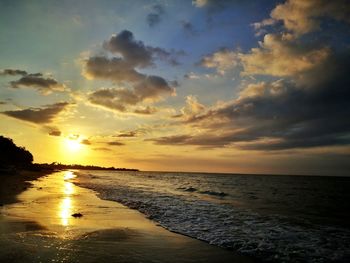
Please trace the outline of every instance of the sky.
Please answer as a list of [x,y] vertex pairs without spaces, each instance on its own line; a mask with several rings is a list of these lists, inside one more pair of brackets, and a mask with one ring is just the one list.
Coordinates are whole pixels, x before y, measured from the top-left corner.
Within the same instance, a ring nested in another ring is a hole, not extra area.
[[156,1],[76,0],[55,1],[51,0],[0,0],[0,133],[32,152],[35,162],[44,163],[89,164],[157,171],[334,175],[349,175],[350,167],[350,3],[346,0],[288,0],[284,1],[202,0],[160,0]]

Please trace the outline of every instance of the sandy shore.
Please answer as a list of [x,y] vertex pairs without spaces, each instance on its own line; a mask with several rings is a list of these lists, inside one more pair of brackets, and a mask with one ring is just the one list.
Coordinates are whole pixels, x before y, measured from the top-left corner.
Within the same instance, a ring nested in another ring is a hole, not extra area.
[[17,196],[31,186],[30,180],[31,182],[37,179],[52,172],[47,171],[26,171],[22,170],[12,174],[8,174],[0,171],[0,178],[1,182],[0,187],[0,205],[10,204],[18,201]]
[[[118,203],[99,199],[93,191],[73,185],[72,180],[80,180],[71,172],[58,172],[41,178],[39,174],[28,174],[24,177],[10,176],[1,185],[0,203],[5,204],[1,207],[0,222],[0,262],[255,262],[251,259],[237,254],[182,235],[172,233],[158,226],[137,211],[128,208]],[[77,218],[73,217],[73,213],[81,213],[83,217]],[[38,178],[31,185],[24,182]]]

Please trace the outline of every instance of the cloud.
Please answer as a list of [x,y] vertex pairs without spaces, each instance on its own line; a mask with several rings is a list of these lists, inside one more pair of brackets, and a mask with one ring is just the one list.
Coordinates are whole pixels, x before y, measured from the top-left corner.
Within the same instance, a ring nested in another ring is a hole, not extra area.
[[117,141],[114,141],[106,143],[111,146],[121,146],[126,145],[124,143]]
[[17,69],[3,69],[5,70],[0,70],[0,76],[4,76],[8,75],[11,76],[15,76],[19,75],[24,76],[28,74],[26,71]]
[[163,6],[159,4],[156,4],[151,7],[152,11],[152,12],[148,14],[146,18],[147,24],[151,27],[153,27],[157,25],[161,22],[162,17],[165,13],[164,7]]
[[122,132],[116,136],[119,137],[129,137],[127,138],[133,137],[137,137],[138,135],[138,131],[124,131],[126,132]]
[[103,107],[121,112],[126,112],[129,105],[134,105],[141,101],[141,100],[134,91],[123,88],[111,88],[107,89],[101,89],[90,94],[88,98],[89,102],[93,104],[103,106]]
[[49,135],[54,136],[61,136],[61,131],[55,130],[52,131],[51,132],[50,130]]
[[151,139],[157,144],[184,145],[195,145],[203,147],[234,147],[249,150],[263,150],[267,151],[326,146],[346,145],[350,144],[350,124],[347,119],[350,114],[350,106],[348,102],[350,98],[350,78],[347,70],[350,65],[350,53],[330,55],[324,63],[302,73],[299,79],[282,79],[275,81],[264,81],[248,84],[241,90],[239,97],[231,101],[223,102],[211,107],[202,107],[195,113],[179,116],[178,122],[196,129],[196,134],[180,134]]
[[227,5],[243,2],[245,1],[237,0],[193,0],[192,3],[195,7],[199,8],[203,8],[207,9],[211,12],[219,11],[224,9]]
[[127,30],[124,30],[117,35],[113,35],[109,40],[104,42],[103,47],[112,53],[117,53],[121,55],[126,63],[132,66],[136,66],[143,67],[149,66],[153,64],[152,59],[152,53],[150,49],[146,47],[142,41],[136,41],[134,38],[133,33]]
[[10,87],[15,88],[28,87],[37,89],[40,92],[45,95],[49,94],[55,91],[63,91],[67,88],[66,87],[65,85],[58,82],[55,79],[51,78],[47,78],[43,77],[41,73],[38,73],[34,74],[29,74],[25,75],[18,80],[10,82]]
[[186,79],[200,79],[200,76],[193,72],[190,72],[184,75],[185,80]]
[[18,119],[25,121],[30,122],[37,124],[43,124],[52,122],[56,116],[67,108],[71,104],[67,102],[59,102],[61,103],[57,103],[40,108],[30,108],[22,110],[8,111],[6,111],[2,112],[2,114]]
[[82,144],[87,145],[91,145],[92,144],[91,141],[88,140],[88,139],[84,139],[79,142]]
[[181,113],[173,116],[173,118],[178,118],[189,119],[198,114],[204,112],[206,108],[203,104],[199,103],[197,97],[196,97],[192,95],[188,95],[187,97],[186,95],[186,106],[181,109]]
[[156,113],[158,111],[157,108],[148,106],[143,108],[138,108],[134,110],[134,113],[138,114],[149,115]]
[[189,135],[175,135],[171,136],[166,136],[158,138],[150,139],[145,140],[148,141],[152,141],[159,145],[188,145],[192,144],[188,142],[193,138],[193,137]]
[[223,75],[227,72],[238,68],[243,67],[242,75],[268,75],[278,77],[294,76],[317,67],[325,61],[330,55],[330,49],[327,47],[318,47],[316,46],[303,44],[298,41],[290,34],[265,34],[263,41],[259,42],[259,47],[253,48],[247,53],[242,53],[238,51],[231,51],[227,49],[222,49],[214,53],[203,58],[200,63],[203,66],[209,68],[214,68],[219,74]]
[[96,56],[98,57],[91,57],[85,62],[83,75],[88,79],[92,80],[93,79],[104,79],[111,80],[117,82],[137,82],[142,80],[146,76],[136,71],[133,67],[131,67],[129,63],[124,60],[120,58],[111,58]]
[[140,67],[141,68],[152,66],[154,66],[154,60],[157,59],[169,62],[172,65],[177,62],[177,57],[180,53],[173,50],[168,51],[159,47],[154,47],[145,45],[142,41],[135,40],[133,33],[127,30],[122,30],[119,34],[110,36],[110,40],[104,41],[103,45],[104,49],[114,54],[122,55],[122,61],[130,68]]
[[272,11],[270,15],[275,22],[271,20],[265,20],[260,23],[255,23],[255,27],[261,28],[266,25],[271,25],[278,21],[282,21],[285,28],[299,36],[320,29],[321,18],[331,18],[340,21],[350,22],[350,6],[348,0],[338,0],[334,1],[322,0],[311,0],[307,1],[299,0],[287,0],[285,3],[277,5]]
[[148,129],[144,128],[138,128],[138,129],[126,131],[120,131],[117,136],[116,134],[115,137],[127,137],[125,138],[137,137],[145,134],[148,133]]
[[171,54],[161,48],[146,46],[140,41],[136,41],[130,31],[123,30],[120,34],[111,37],[108,41],[104,42],[104,48],[113,53],[117,53],[123,57],[115,57],[111,58],[98,56],[88,58],[85,62],[83,75],[89,79],[97,79],[110,80],[122,87],[97,90],[89,95],[88,99],[90,103],[101,106],[105,108],[121,112],[132,112],[138,114],[152,114],[156,112],[155,108],[148,105],[141,107],[137,107],[138,104],[145,103],[153,103],[162,99],[167,96],[175,95],[175,88],[171,86],[174,82],[169,82],[160,76],[148,75],[138,72],[137,67],[146,67],[152,65],[154,57],[162,58],[167,59]]
[[170,95],[174,92],[174,89],[169,87],[166,82],[162,79],[155,76],[149,76],[148,79],[134,86],[132,90],[124,88],[105,88],[101,89],[89,94],[88,99],[90,103],[101,106],[108,109],[113,110],[120,112],[132,112],[139,114],[152,114],[156,112],[154,107],[147,106],[143,108],[137,107],[135,106],[141,103],[147,101],[152,102],[160,100],[163,96]]
[[56,127],[48,126],[44,126],[43,128],[45,132],[46,132],[51,136],[61,136],[62,132]]
[[235,68],[239,65],[240,59],[239,60],[240,53],[235,51],[231,51],[228,49],[221,49],[211,54],[204,57],[203,57],[199,63],[202,66],[208,68],[215,68],[219,75],[224,75],[226,72]]
[[104,147],[95,147],[97,148],[93,148],[93,150],[100,151],[113,151],[111,149]]
[[275,20],[271,18],[267,18],[269,19],[264,19],[263,21],[250,24],[255,28],[256,32],[255,36],[259,36],[263,35],[267,32],[265,28],[269,26],[272,26],[276,24],[276,20]]
[[146,76],[143,81],[138,83],[134,87],[134,89],[135,93],[139,95],[141,99],[145,99],[158,100],[162,97],[165,96],[173,95],[174,91],[175,91],[174,88],[170,87],[169,86],[166,80],[161,77],[157,76]]

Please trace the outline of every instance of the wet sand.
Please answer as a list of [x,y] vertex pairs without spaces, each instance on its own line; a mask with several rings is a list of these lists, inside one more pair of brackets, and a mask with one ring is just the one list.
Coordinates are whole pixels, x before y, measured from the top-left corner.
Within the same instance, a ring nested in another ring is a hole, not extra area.
[[1,179],[0,188],[0,206],[17,202],[18,201],[17,196],[31,186],[30,182],[37,179],[42,176],[47,175],[53,171],[27,171],[21,170],[14,173],[14,174],[10,173],[0,172],[0,181]]
[[[17,196],[19,202],[2,206],[0,217],[0,262],[255,262],[251,259],[237,254],[182,235],[170,232],[157,225],[135,210],[130,209],[118,203],[99,199],[92,190],[79,187],[73,184],[73,180],[80,180],[71,172],[66,171],[52,174],[38,179],[26,190]],[[72,217],[73,213],[81,213],[83,217],[77,218]]]

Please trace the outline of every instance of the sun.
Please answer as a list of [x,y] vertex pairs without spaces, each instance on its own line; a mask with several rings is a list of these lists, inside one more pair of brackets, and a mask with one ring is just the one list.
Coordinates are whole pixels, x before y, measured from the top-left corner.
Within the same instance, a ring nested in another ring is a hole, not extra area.
[[65,141],[65,145],[67,149],[71,152],[76,152],[80,150],[81,148],[81,144],[78,140],[66,139]]

